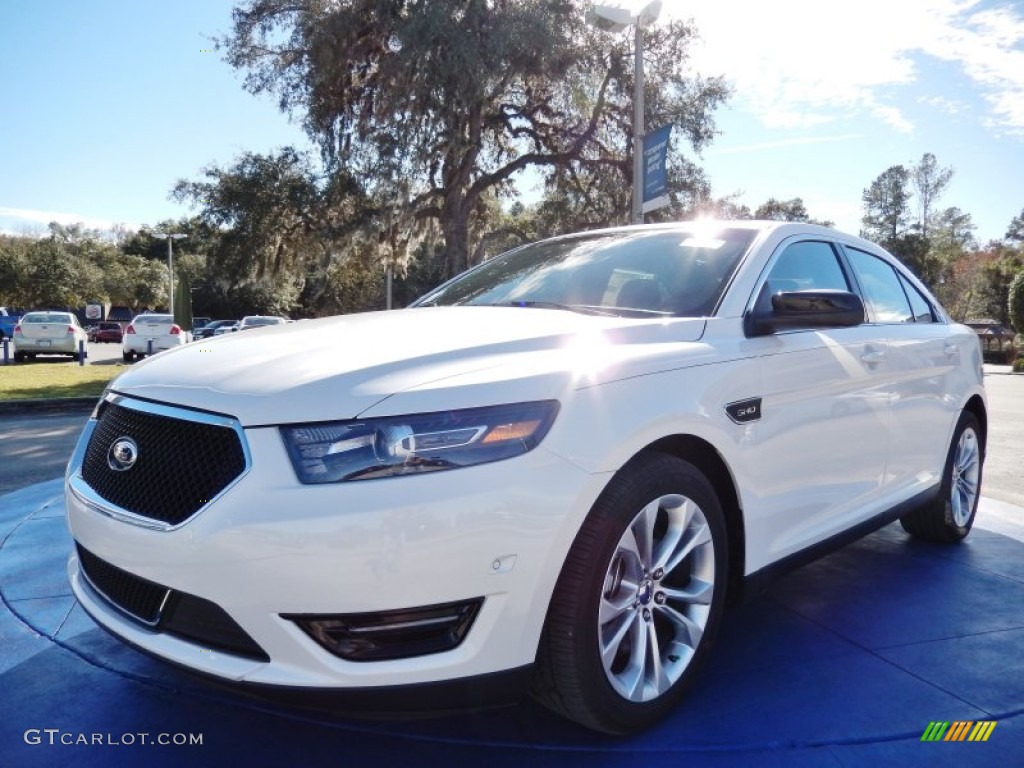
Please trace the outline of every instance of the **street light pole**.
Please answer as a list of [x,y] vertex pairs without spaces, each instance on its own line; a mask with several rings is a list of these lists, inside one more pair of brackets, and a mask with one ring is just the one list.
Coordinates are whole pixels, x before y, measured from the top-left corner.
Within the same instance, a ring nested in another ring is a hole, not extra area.
[[168,246],[169,297],[169,309],[172,319],[174,318],[174,284],[173,261],[173,240],[187,238],[187,234],[181,233],[169,234],[171,233],[152,233],[153,237],[159,239],[166,239]]
[[633,173],[632,224],[644,224],[643,203],[643,138],[644,134],[645,90],[643,58],[643,40],[642,35],[643,25],[638,18],[634,23],[634,80],[635,84],[634,95],[633,140]]
[[662,0],[652,0],[647,3],[635,14],[618,6],[595,4],[587,11],[587,22],[599,28],[611,32],[620,32],[632,25],[634,29],[634,77],[633,158],[633,190],[631,212],[631,223],[640,224],[644,222],[643,205],[643,150],[645,98],[644,92],[645,88],[643,62],[643,28],[655,21],[660,13]]

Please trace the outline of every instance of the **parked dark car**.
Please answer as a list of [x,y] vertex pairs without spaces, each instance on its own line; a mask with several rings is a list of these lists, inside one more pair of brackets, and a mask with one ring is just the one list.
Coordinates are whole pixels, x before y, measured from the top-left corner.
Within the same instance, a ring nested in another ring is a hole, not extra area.
[[121,325],[116,322],[100,322],[99,324],[91,327],[88,331],[90,342],[107,343],[121,343],[123,338],[123,333]]
[[199,340],[213,337],[217,328],[237,323],[237,320],[214,320],[201,327],[196,327],[193,332],[193,340]]

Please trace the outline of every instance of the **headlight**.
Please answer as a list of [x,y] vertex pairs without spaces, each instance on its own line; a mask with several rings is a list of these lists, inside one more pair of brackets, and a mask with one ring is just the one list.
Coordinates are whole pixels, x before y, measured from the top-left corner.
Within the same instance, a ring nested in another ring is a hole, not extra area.
[[545,436],[558,410],[558,401],[534,402],[387,418],[307,424],[281,427],[281,433],[299,480],[307,484],[360,480],[457,468],[509,458],[531,451]]

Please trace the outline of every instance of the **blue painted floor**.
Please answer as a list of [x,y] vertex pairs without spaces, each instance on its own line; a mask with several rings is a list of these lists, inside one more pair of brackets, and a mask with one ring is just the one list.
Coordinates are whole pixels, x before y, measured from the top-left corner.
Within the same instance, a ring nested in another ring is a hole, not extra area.
[[[973,534],[960,546],[940,547],[913,542],[896,524],[782,579],[763,598],[729,612],[713,656],[685,702],[667,721],[642,736],[622,740],[598,736],[559,719],[532,703],[496,710],[410,719],[360,720],[279,707],[235,694],[144,656],[106,635],[75,605],[64,571],[70,540],[63,520],[62,483],[55,479],[0,498],[0,766],[107,765],[300,765],[304,762],[336,766],[421,765],[500,766],[686,766],[1024,766],[1024,510],[984,498]],[[998,721],[987,743],[920,742],[931,721]],[[143,745],[161,734],[201,736],[201,745]]]

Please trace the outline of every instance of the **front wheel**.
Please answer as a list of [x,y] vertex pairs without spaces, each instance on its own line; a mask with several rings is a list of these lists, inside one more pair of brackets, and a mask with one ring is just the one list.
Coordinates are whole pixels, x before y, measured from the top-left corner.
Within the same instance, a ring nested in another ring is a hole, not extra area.
[[568,554],[550,604],[539,654],[535,696],[551,709],[594,730],[623,735],[645,728],[664,716],[681,698],[711,646],[724,607],[728,555],[724,515],[713,487],[696,467],[680,458],[651,452],[637,457],[618,472],[594,505]]
[[969,532],[973,524],[980,496],[984,451],[982,432],[978,419],[971,412],[963,411],[958,420],[944,467],[939,497],[900,518],[901,526],[914,537],[933,542],[950,543],[962,540]]

